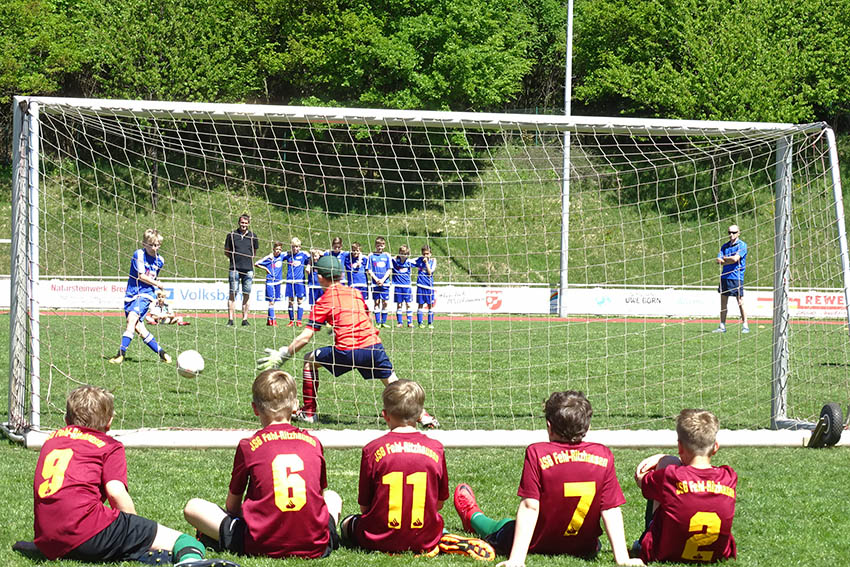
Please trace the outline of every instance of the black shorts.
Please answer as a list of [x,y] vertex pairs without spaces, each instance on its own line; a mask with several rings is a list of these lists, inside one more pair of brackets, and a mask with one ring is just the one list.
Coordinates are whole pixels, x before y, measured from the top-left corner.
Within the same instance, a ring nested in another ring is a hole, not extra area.
[[85,562],[116,562],[135,559],[150,550],[158,529],[158,524],[152,520],[136,515],[119,512],[118,517],[106,528],[65,555],[64,558],[74,559]]
[[721,295],[739,297],[743,297],[744,293],[743,280],[735,279],[721,279],[718,291]]
[[363,514],[354,514],[345,517],[340,523],[340,540],[343,546],[350,549],[359,547],[355,534],[355,526]]
[[509,556],[511,551],[514,537],[516,522],[514,521],[509,521],[497,531],[490,534],[483,538],[488,543],[492,545],[497,554],[502,555]]
[[[228,551],[238,555],[244,555],[244,536],[246,525],[243,519],[232,515],[228,514],[222,521],[219,527],[219,541],[215,542],[206,538],[202,539],[203,543],[216,551]],[[321,557],[328,557],[334,549],[338,549],[340,543],[335,522],[332,516],[329,515],[328,528],[330,539],[327,547]]]

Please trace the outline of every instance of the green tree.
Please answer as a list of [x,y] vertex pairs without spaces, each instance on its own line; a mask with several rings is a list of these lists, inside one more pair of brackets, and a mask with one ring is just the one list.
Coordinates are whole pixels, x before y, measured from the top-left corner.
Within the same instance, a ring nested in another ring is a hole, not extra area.
[[395,0],[356,2],[344,0],[316,0],[296,3],[291,0],[258,0],[258,10],[277,48],[278,72],[274,74],[275,89],[284,99],[296,101],[321,101],[384,107],[477,110],[499,107],[520,92],[523,78],[533,64],[529,56],[529,36],[535,30],[526,15],[509,0],[421,0],[414,2]]
[[848,52],[847,1],[841,0],[595,0],[581,3],[581,14],[576,21],[575,48],[576,84],[573,95],[583,103],[601,109],[631,114],[700,119],[803,122],[847,113],[850,72],[842,62]]

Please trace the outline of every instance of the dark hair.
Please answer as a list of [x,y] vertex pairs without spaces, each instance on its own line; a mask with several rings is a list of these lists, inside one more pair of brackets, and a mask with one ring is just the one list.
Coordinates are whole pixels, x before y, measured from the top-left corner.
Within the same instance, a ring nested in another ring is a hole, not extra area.
[[568,443],[579,443],[588,431],[593,411],[590,403],[582,392],[573,390],[555,392],[551,394],[544,407],[545,415],[553,433]]

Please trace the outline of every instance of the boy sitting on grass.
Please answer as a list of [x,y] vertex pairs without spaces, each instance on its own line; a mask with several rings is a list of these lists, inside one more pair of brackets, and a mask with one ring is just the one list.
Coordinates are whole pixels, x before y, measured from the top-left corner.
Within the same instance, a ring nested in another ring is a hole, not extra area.
[[710,460],[719,448],[716,438],[719,422],[715,415],[706,410],[685,409],[677,416],[678,456],[656,454],[642,461],[636,470],[635,479],[647,499],[646,530],[639,541],[641,558],[645,561],[709,562],[736,557],[736,546],[731,531],[735,509],[737,478],[735,471],[728,466],[713,467]]
[[363,447],[360,469],[358,502],[362,513],[346,517],[341,524],[341,538],[348,546],[391,553],[410,551],[421,554],[452,553],[468,555],[477,559],[492,560],[494,556],[493,548],[481,540],[442,533],[444,523],[440,510],[449,495],[447,470],[442,443],[416,431],[416,424],[423,412],[425,393],[418,383],[408,380],[398,380],[386,386],[382,394],[383,408],[382,415],[391,431]]
[[522,498],[515,520],[506,519],[498,521],[485,516],[477,504],[474,493],[468,484],[458,484],[454,494],[454,504],[465,530],[475,533],[493,546],[497,553],[510,556],[501,566],[518,567],[525,565],[527,553],[556,555],[563,554],[589,558],[596,556],[600,547],[601,519],[618,565],[644,565],[640,559],[630,559],[626,547],[621,506],[626,502],[617,479],[612,452],[604,445],[582,441],[591,424],[592,408],[584,394],[576,391],[552,393],[544,406],[549,441],[531,444],[527,449],[518,494]]
[[[113,420],[114,396],[104,389],[90,386],[82,386],[72,391],[67,398],[65,419],[67,426],[52,433],[42,447],[36,467],[33,488],[35,545],[49,560],[70,559],[91,563],[100,562],[141,561],[151,551],[171,551],[175,565],[182,567],[239,567],[234,563],[224,560],[204,559],[205,548],[197,539],[135,514],[135,505],[127,490],[127,464],[123,444],[107,435]],[[109,508],[103,503],[104,499],[109,501]]]
[[343,501],[335,491],[327,490],[326,467],[321,443],[309,433],[290,425],[291,414],[297,409],[297,396],[294,380],[288,373],[275,369],[262,372],[254,380],[252,406],[263,428],[239,443],[235,457],[225,511],[212,502],[196,498],[189,501],[184,510],[185,519],[201,532],[210,546],[242,555],[258,555],[279,558],[290,557],[313,558],[325,557],[338,547],[337,524]]

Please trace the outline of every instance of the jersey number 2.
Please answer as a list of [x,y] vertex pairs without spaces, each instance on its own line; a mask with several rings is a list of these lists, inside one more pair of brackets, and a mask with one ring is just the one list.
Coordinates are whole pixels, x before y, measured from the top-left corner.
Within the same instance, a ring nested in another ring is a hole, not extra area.
[[402,521],[404,483],[408,484],[413,486],[410,528],[415,529],[422,528],[424,524],[424,512],[427,487],[427,472],[419,472],[408,475],[405,481],[403,472],[393,472],[382,476],[382,484],[389,486],[387,526],[392,529],[400,529]]
[[65,478],[65,473],[73,455],[73,449],[54,449],[45,457],[42,468],[41,475],[44,480],[39,486],[38,491],[39,497],[44,498],[56,493],[62,488]]
[[715,512],[697,512],[690,518],[689,532],[694,534],[687,540],[681,558],[692,561],[701,561],[710,562],[713,558],[714,552],[707,550],[700,550],[700,547],[709,545],[715,542],[719,536],[721,525],[721,519]]

